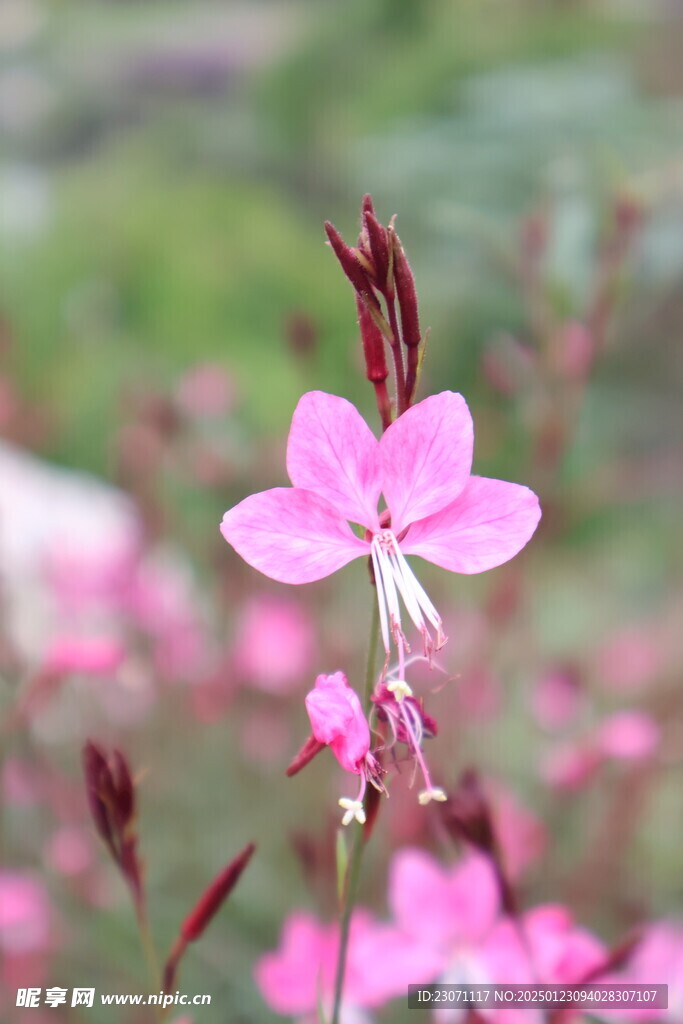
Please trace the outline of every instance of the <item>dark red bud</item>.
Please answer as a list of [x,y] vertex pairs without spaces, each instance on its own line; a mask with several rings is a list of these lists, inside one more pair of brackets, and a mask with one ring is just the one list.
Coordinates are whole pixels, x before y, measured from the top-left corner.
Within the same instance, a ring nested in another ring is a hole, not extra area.
[[356,253],[346,245],[341,237],[331,223],[325,222],[325,229],[329,242],[345,274],[356,290],[360,294],[379,311],[379,304],[372,289],[372,284]]
[[94,743],[87,741],[83,749],[82,757],[87,801],[92,819],[98,834],[112,850],[114,838],[110,818],[110,808],[103,798],[103,792],[114,789],[108,783],[109,771],[105,757]]
[[374,214],[374,208],[372,200],[370,194],[365,194],[362,200],[361,217],[367,213]]
[[217,876],[206,890],[194,908],[186,918],[183,923],[180,930],[180,938],[187,943],[195,941],[201,936],[214,916],[235,887],[242,873],[248,864],[255,850],[255,843],[249,843]]
[[402,336],[404,344],[409,348],[417,348],[421,340],[417,298],[413,274],[399,239],[395,232],[392,232],[393,240],[393,264],[396,289],[401,315]]
[[120,751],[114,750],[112,756],[112,774],[115,790],[115,811],[118,822],[123,829],[132,821],[135,811],[134,784],[128,764]]
[[372,317],[363,299],[357,295],[356,300],[359,324],[365,359],[368,380],[374,383],[385,381],[389,374],[386,359],[384,340],[382,333]]
[[383,293],[393,295],[393,280],[389,280],[390,256],[390,243],[386,229],[377,221],[373,214],[368,212],[364,216],[364,223],[367,233],[368,242],[375,271],[377,286]]
[[292,777],[305,767],[313,758],[325,748],[326,744],[318,741],[312,734],[306,741],[298,753],[293,759],[286,771],[287,777]]
[[449,832],[456,838],[466,840],[486,854],[491,854],[495,846],[495,837],[493,823],[488,801],[475,772],[470,769],[464,772],[451,796],[443,805],[444,821]]

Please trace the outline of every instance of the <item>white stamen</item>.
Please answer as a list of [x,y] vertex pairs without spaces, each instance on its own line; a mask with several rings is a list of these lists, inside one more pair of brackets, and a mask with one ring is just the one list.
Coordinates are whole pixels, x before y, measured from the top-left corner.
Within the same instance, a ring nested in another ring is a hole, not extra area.
[[[382,635],[386,653],[390,653],[390,636],[395,640],[401,660],[404,651],[409,650],[401,626],[400,595],[410,618],[423,637],[426,655],[430,655],[434,649],[439,649],[446,641],[443,631],[441,618],[407,562],[393,533],[389,530],[384,530],[374,536],[371,545],[371,554],[377,590]],[[436,630],[436,644],[432,639],[425,618]]]
[[342,825],[346,826],[351,823],[354,819],[362,826],[366,821],[366,817],[362,802],[351,798],[341,797],[338,802],[340,807],[346,811],[342,818]]
[[420,805],[424,806],[428,804],[433,800],[439,802],[443,802],[447,800],[446,792],[438,786],[421,791],[418,795],[418,800]]
[[392,680],[387,683],[387,688],[394,696],[397,702],[400,703],[407,697],[413,697],[413,692],[407,681],[400,679],[395,680]]

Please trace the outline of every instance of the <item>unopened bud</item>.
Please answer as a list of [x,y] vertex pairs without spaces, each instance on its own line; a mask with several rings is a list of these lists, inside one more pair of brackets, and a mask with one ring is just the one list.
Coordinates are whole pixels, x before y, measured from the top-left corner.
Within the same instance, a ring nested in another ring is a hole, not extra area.
[[235,887],[242,873],[248,864],[255,850],[255,843],[249,843],[216,877],[206,890],[194,908],[186,918],[181,926],[180,935],[184,942],[193,942],[200,938],[214,916]]
[[421,340],[417,298],[413,274],[397,234],[391,230],[393,250],[393,269],[397,296],[401,314],[402,337],[405,345],[409,348],[417,349]]
[[373,263],[377,287],[389,298],[393,297],[394,291],[394,283],[390,273],[392,262],[390,258],[390,241],[387,231],[377,220],[372,213],[366,212],[363,219]]
[[385,381],[388,376],[388,369],[386,359],[384,339],[383,334],[372,317],[363,299],[357,295],[356,300],[359,324],[366,366],[367,379],[374,383]]
[[365,300],[368,304],[373,306],[380,312],[379,304],[373,292],[372,285],[366,270],[362,265],[357,252],[346,245],[339,234],[331,223],[325,222],[325,229],[329,242],[345,274],[356,290]]

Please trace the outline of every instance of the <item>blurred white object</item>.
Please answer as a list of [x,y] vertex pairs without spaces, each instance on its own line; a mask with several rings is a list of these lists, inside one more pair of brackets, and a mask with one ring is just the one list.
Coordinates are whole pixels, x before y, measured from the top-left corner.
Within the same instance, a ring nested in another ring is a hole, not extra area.
[[4,628],[16,650],[29,664],[38,664],[55,633],[62,630],[97,631],[99,625],[111,629],[118,587],[125,585],[140,555],[142,526],[133,503],[122,491],[92,476],[52,465],[0,440],[0,592]]

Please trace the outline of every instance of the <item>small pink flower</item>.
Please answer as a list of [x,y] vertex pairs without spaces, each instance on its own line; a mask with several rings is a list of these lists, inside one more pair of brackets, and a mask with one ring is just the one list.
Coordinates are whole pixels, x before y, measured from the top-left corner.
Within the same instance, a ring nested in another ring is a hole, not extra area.
[[301,680],[308,674],[316,654],[315,634],[310,616],[299,604],[273,595],[258,595],[248,602],[239,616],[234,656],[236,669],[252,684],[269,693],[286,693],[301,685]]
[[[486,857],[472,853],[451,868],[444,868],[430,855],[416,848],[405,848],[395,855],[391,863],[389,879],[389,903],[397,926],[418,941],[424,949],[431,951],[431,975],[457,983],[485,983],[487,979],[480,953],[481,947],[497,921],[499,912],[499,889],[493,868]],[[419,983],[428,978],[417,976],[414,980]]]
[[341,671],[330,675],[321,674],[316,679],[315,688],[304,698],[316,741],[329,745],[343,769],[357,774],[361,773],[363,763],[370,747],[370,731],[358,697]]
[[178,383],[176,391],[178,403],[186,414],[199,418],[223,416],[230,411],[235,399],[235,383],[223,367],[218,364],[208,362],[195,365],[187,370]]
[[367,778],[375,775],[374,760],[369,753],[370,747],[370,730],[358,697],[341,671],[330,675],[321,674],[317,677],[314,689],[306,696],[305,703],[310,720],[314,739],[319,743],[328,745],[343,768],[361,777],[360,791],[355,799],[341,798],[339,802],[344,811],[343,824],[348,824],[354,819],[363,824],[365,820],[363,800]]
[[0,948],[6,955],[16,955],[43,950],[48,946],[51,911],[46,891],[42,885],[26,873],[2,870],[0,874]]
[[[319,1005],[329,1015],[332,1005],[338,946],[338,926],[326,925],[305,912],[295,912],[289,916],[284,925],[279,949],[263,956],[255,966],[255,978],[264,1000],[274,1012],[308,1024],[317,1024]],[[377,922],[368,911],[358,907],[352,918],[341,1020],[346,1024],[359,1024],[368,1020],[364,1010],[378,1007],[394,997],[406,995],[406,978],[432,977],[423,950],[395,927]]]
[[48,674],[60,675],[79,674],[89,676],[110,676],[122,665],[126,652],[122,643],[115,638],[91,636],[77,636],[61,635],[50,644],[44,658],[43,668]]
[[644,759],[652,755],[657,749],[661,736],[660,728],[650,714],[634,710],[625,710],[611,715],[603,721],[597,732],[596,741],[599,748],[606,757],[627,761]]
[[[399,595],[428,652],[444,643],[441,618],[405,559],[405,554],[415,554],[451,571],[468,574],[486,571],[512,558],[529,541],[541,516],[537,498],[529,489],[515,484],[472,476],[473,423],[463,396],[446,390],[413,406],[391,424],[378,441],[353,406],[344,399],[318,391],[303,395],[293,416],[287,447],[287,467],[293,488],[274,488],[248,497],[225,514],[221,528],[224,537],[249,564],[271,578],[288,584],[303,584],[326,577],[354,559],[370,556],[374,569],[385,650],[389,653],[391,637],[398,646],[400,658],[407,647],[402,633]],[[366,531],[362,537],[353,532],[348,523],[358,524]],[[377,506],[382,493],[388,508],[382,513]]]
[[668,1008],[658,1010],[646,1009],[622,1011],[619,1015],[606,1013],[596,1013],[601,1019],[612,1020],[619,1024],[623,1021],[641,1022],[648,1024],[655,1021],[670,1024],[678,1024],[683,1018],[683,921],[657,921],[646,928],[625,971],[607,979],[610,983],[633,984],[668,984]]
[[[487,939],[481,954],[492,983],[507,985],[518,984],[572,985],[580,983],[606,962],[608,954],[602,943],[589,932],[575,923],[570,912],[564,906],[548,904],[534,908],[523,915],[518,922],[503,917]],[[545,1019],[543,1011],[524,1008],[507,1008],[486,1018],[493,1024],[541,1024]]]

